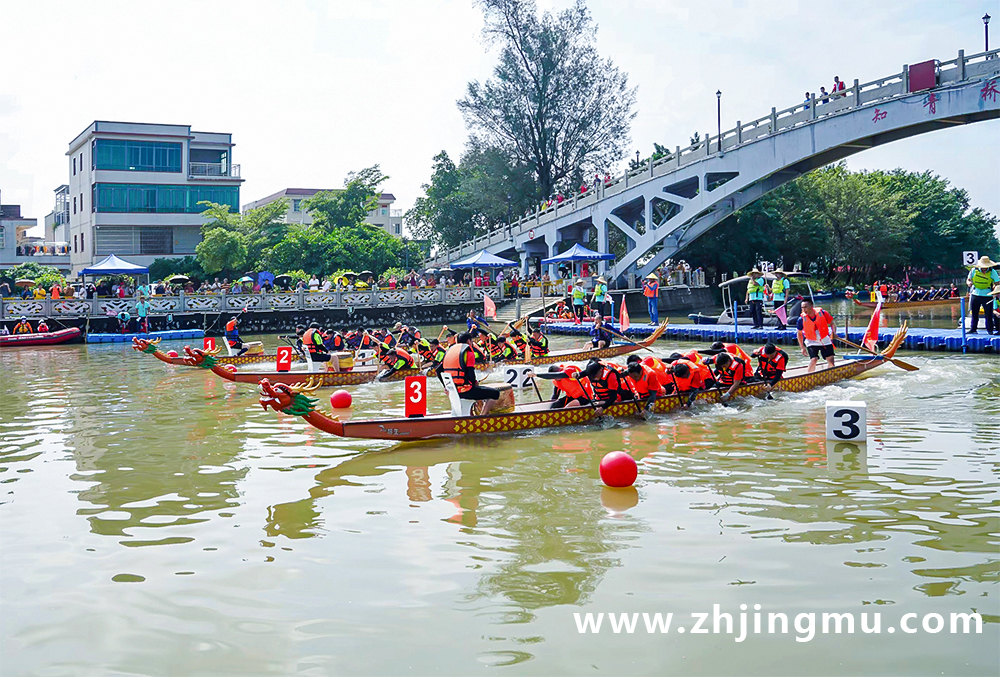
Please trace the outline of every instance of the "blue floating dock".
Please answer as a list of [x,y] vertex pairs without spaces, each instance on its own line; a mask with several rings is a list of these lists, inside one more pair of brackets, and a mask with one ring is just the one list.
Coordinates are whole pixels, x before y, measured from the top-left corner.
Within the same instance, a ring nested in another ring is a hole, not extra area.
[[[940,329],[909,327],[902,347],[908,350],[962,352],[962,334],[960,329]],[[668,326],[662,338],[676,340],[698,342],[733,341],[737,339],[734,325],[713,325],[673,324]],[[762,344],[769,341],[778,344],[797,345],[796,331],[792,329],[779,330],[773,327],[755,330],[748,327],[740,326],[738,339],[739,343]],[[1000,336],[985,334],[982,330],[977,334],[967,335],[967,352],[1000,353]],[[569,322],[546,323],[543,327],[548,334],[588,335],[592,325]],[[649,324],[632,324],[625,334],[634,338],[649,336],[657,327]],[[865,332],[865,327],[851,327],[846,338],[859,344]],[[887,344],[895,334],[895,330],[885,329],[879,331],[879,342]],[[838,332],[843,336],[843,328],[838,326]],[[619,325],[614,322],[613,327],[618,331]]]
[[148,333],[126,333],[122,334],[114,333],[88,333],[85,340],[89,343],[108,343],[131,342],[133,338],[174,340],[197,339],[204,337],[205,333],[203,329],[190,329],[188,330],[177,330],[157,331]]

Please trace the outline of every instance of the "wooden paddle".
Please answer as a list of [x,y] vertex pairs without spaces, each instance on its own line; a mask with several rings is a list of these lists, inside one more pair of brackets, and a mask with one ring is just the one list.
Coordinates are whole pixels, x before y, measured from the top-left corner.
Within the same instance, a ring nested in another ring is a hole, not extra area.
[[[836,338],[848,346],[865,351],[875,356],[881,356],[880,353],[874,351],[862,345],[857,344],[839,335],[834,337]],[[896,366],[907,371],[916,371],[920,369],[913,365],[894,358],[886,358],[882,357]]]

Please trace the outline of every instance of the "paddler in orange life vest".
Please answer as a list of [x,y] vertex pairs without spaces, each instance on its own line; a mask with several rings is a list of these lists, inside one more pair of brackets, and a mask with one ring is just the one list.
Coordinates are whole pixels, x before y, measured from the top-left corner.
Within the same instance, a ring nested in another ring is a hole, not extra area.
[[721,396],[723,401],[729,400],[744,381],[751,376],[750,364],[739,357],[735,357],[728,352],[722,352],[709,359],[715,370],[715,379],[718,386],[729,389]]
[[482,415],[487,415],[499,404],[500,390],[478,385],[475,369],[476,358],[471,345],[473,335],[469,332],[463,332],[457,336],[456,344],[447,349],[442,365],[442,370],[450,375],[461,399],[477,401],[484,400],[485,404]]
[[495,363],[516,359],[518,356],[517,352],[508,340],[506,336],[501,335],[496,338],[494,343],[495,349],[495,353],[492,360]]
[[330,361],[331,357],[327,350],[322,336],[319,330],[320,328],[318,323],[312,322],[302,335],[302,341],[304,348],[308,351],[311,361],[316,362],[326,362]]
[[637,356],[632,356],[633,360],[629,361],[627,368],[627,377],[633,391],[638,399],[645,399],[644,410],[650,410],[657,397],[667,394],[661,383],[660,377],[654,369],[641,363]]
[[627,377],[627,370],[619,365],[603,362],[593,357],[583,373],[591,383],[593,390],[595,403],[600,402],[600,406],[594,407],[597,413],[603,413],[605,408],[619,401],[625,401],[635,399],[635,394]]
[[554,389],[551,397],[552,401],[550,409],[556,409],[585,406],[590,404],[593,399],[592,389],[588,380],[578,367],[571,365],[564,367],[560,365],[550,365],[548,372],[538,374],[530,373],[531,376],[553,381]]
[[769,342],[753,352],[752,356],[758,360],[755,376],[768,383],[771,388],[781,380],[784,372],[787,368],[788,355],[773,343]]
[[826,311],[813,305],[812,300],[804,299],[801,304],[802,311],[797,323],[797,339],[803,355],[810,358],[808,372],[814,373],[820,354],[826,359],[829,368],[835,367],[833,338],[836,334],[836,329],[833,317]]
[[543,335],[540,327],[536,326],[532,331],[528,341],[530,352],[532,358],[545,357],[549,352],[549,345],[548,338]]
[[239,349],[238,355],[243,355],[248,349],[239,337],[237,326],[238,326],[238,316],[230,318],[225,327],[225,338],[230,348]]
[[719,352],[724,351],[735,357],[738,357],[749,365],[752,364],[751,356],[744,351],[739,345],[732,343],[724,343],[720,341],[712,344],[709,351],[703,351],[709,354],[716,354]]
[[393,346],[386,340],[379,344],[379,360],[389,369],[378,376],[378,380],[382,381],[387,379],[402,369],[412,369],[416,365],[412,355],[407,349],[400,345]]

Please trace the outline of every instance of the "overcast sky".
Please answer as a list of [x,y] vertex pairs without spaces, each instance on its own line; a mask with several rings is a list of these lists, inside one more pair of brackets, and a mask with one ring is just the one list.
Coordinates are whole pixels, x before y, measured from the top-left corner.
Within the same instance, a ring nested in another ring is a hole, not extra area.
[[[489,78],[497,54],[486,51],[481,37],[482,15],[472,0],[396,0],[135,2],[12,0],[4,3],[0,44],[0,186],[4,204],[20,203],[26,216],[41,218],[52,209],[52,189],[68,180],[67,143],[95,119],[186,124],[199,131],[232,132],[236,145],[232,159],[243,167],[242,204],[287,187],[338,188],[348,172],[376,163],[391,177],[385,187],[397,197],[396,207],[409,208],[428,179],[433,155],[443,149],[457,159],[468,135],[455,104],[470,80]],[[632,130],[632,146],[647,156],[654,142],[686,146],[693,131],[715,132],[717,89],[723,92],[723,128],[799,103],[804,93],[831,83],[833,76],[865,82],[898,72],[904,64],[983,51],[983,13],[1000,14],[997,1],[976,0],[947,2],[775,0],[738,1],[588,0],[598,30],[598,51],[614,60],[638,88],[638,114]],[[1000,214],[1000,120],[929,133],[857,154],[848,163],[854,169],[932,170],[969,191],[973,205]],[[569,0],[538,0],[541,9],[566,8]],[[1000,18],[994,21],[994,44],[1000,44]]]

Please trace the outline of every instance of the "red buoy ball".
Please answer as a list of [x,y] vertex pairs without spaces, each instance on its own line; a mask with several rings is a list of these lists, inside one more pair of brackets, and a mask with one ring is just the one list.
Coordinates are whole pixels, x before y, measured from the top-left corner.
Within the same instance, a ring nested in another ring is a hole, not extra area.
[[178,353],[174,350],[171,350],[167,353],[168,357],[174,358],[178,357]]
[[600,475],[603,482],[610,487],[631,487],[637,478],[638,470],[635,460],[627,453],[620,451],[616,451],[606,454],[600,464]]
[[351,393],[342,389],[336,391],[332,394],[330,399],[331,405],[334,409],[345,409],[351,407],[353,399]]

